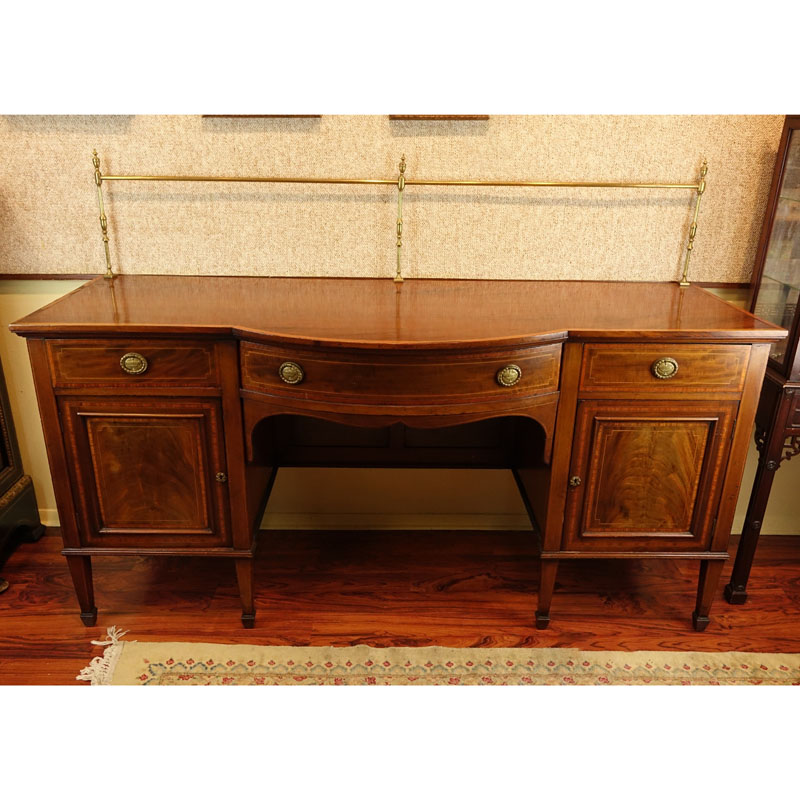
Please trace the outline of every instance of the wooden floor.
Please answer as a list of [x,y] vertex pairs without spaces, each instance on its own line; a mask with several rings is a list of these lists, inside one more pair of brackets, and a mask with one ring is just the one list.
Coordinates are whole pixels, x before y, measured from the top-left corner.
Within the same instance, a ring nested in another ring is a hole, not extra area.
[[[81,624],[59,537],[49,533],[37,543],[20,545],[0,572],[12,585],[0,598],[0,684],[74,684],[74,677],[101,649],[89,644],[113,624],[130,631],[129,637],[141,640],[228,642],[291,645],[421,645],[527,647],[559,646],[611,650],[737,650],[771,652],[800,652],[800,538],[763,537],[753,571],[747,605],[729,606],[719,590],[708,629],[700,634],[691,629],[698,567],[697,562],[638,560],[562,562],[559,572],[549,630],[537,631],[532,623],[539,568],[530,533],[416,532],[263,532],[257,556],[257,627],[243,630],[233,564],[225,559],[114,557],[94,558],[98,626],[87,629]],[[732,562],[728,562],[722,580],[726,583]]]

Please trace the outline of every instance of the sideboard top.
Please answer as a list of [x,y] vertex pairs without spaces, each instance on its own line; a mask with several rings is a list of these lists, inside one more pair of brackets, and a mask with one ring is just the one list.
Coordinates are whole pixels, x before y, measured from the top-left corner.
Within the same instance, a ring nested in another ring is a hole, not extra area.
[[296,340],[368,347],[396,347],[477,346],[483,343],[521,343],[569,338],[619,340],[650,339],[776,341],[786,337],[787,332],[744,311],[695,286],[684,288],[672,283],[412,279],[398,285],[387,279],[170,276],[125,275],[109,280],[98,278],[11,325],[11,330],[25,336],[58,336],[141,333],[160,335],[238,335],[259,339]]

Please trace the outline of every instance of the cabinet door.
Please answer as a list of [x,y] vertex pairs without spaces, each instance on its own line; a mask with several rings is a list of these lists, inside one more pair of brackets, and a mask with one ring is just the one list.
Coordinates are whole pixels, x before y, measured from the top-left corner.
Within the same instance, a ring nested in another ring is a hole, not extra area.
[[84,546],[148,548],[153,547],[222,546],[229,544],[223,434],[218,401],[171,401],[155,398],[142,398],[128,402],[111,399],[64,399],[61,403],[67,450],[71,457],[71,475],[81,531],[81,541]]
[[737,407],[737,402],[669,402],[581,401],[578,406],[564,529],[564,549],[582,551],[635,552],[708,549],[726,465]]

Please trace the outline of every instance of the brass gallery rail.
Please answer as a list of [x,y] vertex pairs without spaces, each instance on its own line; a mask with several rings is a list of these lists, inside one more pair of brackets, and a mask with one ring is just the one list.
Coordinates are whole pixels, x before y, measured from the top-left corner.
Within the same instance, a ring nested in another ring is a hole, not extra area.
[[249,176],[169,175],[103,175],[100,170],[100,161],[96,150],[92,152],[100,215],[100,222],[106,260],[106,278],[111,279],[114,275],[111,264],[107,226],[102,190],[102,183],[110,181],[212,182],[247,183],[373,185],[398,186],[397,243],[397,268],[394,282],[403,282],[401,265],[402,235],[403,220],[402,215],[403,194],[406,186],[506,187],[527,188],[534,187],[563,188],[679,189],[683,190],[690,189],[696,193],[692,222],[690,226],[682,275],[679,286],[689,286],[688,269],[697,229],[697,223],[701,198],[706,188],[707,162],[703,161],[697,183],[652,183],[630,182],[472,180],[441,180],[405,179],[406,162],[404,154],[399,164],[399,176],[395,179],[373,178],[328,178]]

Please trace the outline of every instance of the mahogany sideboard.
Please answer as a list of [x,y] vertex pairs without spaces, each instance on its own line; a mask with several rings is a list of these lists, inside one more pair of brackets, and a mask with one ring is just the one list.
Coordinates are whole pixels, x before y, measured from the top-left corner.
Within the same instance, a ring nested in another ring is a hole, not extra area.
[[27,338],[67,559],[85,624],[96,624],[90,558],[107,554],[188,555],[232,558],[236,566],[245,626],[254,625],[253,561],[259,525],[277,469],[283,465],[489,466],[513,470],[539,541],[542,564],[535,625],[546,627],[560,559],[653,558],[697,559],[700,568],[694,627],[704,629],[724,562],[748,444],[770,347],[787,332],[692,286],[663,283],[413,280],[398,285],[383,279],[125,276],[91,282],[10,326]]

